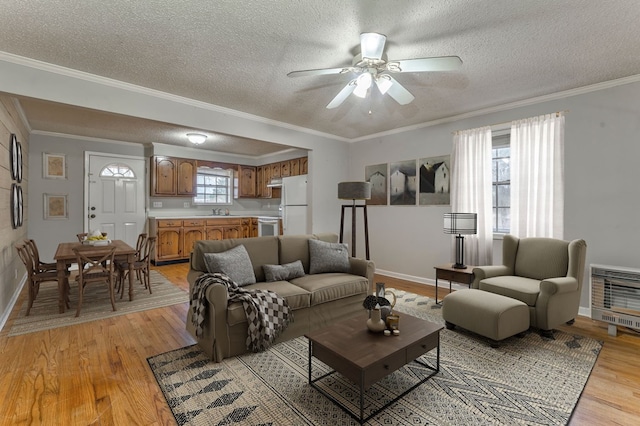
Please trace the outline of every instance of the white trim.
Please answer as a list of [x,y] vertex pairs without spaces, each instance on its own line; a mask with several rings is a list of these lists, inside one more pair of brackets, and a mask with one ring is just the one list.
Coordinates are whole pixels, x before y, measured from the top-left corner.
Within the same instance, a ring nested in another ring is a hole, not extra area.
[[470,118],[517,108],[565,98],[597,91],[640,81],[640,74],[611,80],[577,88],[523,100],[477,110],[466,113],[405,127],[393,129],[388,131],[367,135],[349,140],[349,142],[358,142],[381,137],[388,136],[405,132]]
[[29,134],[31,134],[33,130],[28,120],[24,111],[18,98],[12,97],[11,99],[15,108],[16,108],[19,118]]
[[24,286],[27,281],[27,274],[25,273],[22,278],[16,290],[9,301],[3,315],[0,318],[0,330],[3,330],[15,306],[21,292]]
[[12,54],[0,51],[0,61],[4,61],[15,64],[25,66],[47,72],[125,90],[195,107],[210,111],[229,115],[256,122],[275,126],[299,132],[344,142],[349,142],[350,139],[278,121],[200,101],[152,89],[89,73]]

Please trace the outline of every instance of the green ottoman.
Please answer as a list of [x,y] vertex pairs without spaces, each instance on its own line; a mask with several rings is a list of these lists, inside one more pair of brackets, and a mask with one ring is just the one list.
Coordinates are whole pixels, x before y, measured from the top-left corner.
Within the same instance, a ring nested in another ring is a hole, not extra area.
[[491,347],[497,347],[499,341],[528,330],[530,324],[529,309],[525,303],[515,299],[485,291],[474,289],[464,289],[449,294],[442,300],[442,315],[448,329],[452,329],[458,326],[491,339]]

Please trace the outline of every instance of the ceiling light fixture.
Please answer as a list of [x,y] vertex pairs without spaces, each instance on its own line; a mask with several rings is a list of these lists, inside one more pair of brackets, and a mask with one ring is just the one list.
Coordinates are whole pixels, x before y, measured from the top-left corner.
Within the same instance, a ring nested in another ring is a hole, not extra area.
[[207,138],[207,135],[202,134],[198,133],[187,133],[186,135],[189,141],[194,144],[197,145],[204,143]]
[[376,79],[376,84],[380,92],[380,93],[384,95],[391,87],[393,84],[389,75],[383,74],[384,75],[379,75]]
[[367,94],[368,89],[371,87],[373,78],[369,71],[363,73],[357,78],[356,83],[356,87],[353,92],[353,94],[361,98],[365,98]]

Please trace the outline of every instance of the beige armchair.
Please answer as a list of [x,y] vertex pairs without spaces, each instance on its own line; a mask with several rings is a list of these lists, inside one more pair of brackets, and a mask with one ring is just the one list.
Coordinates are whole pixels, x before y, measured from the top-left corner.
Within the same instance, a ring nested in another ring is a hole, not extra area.
[[507,234],[503,241],[503,265],[474,267],[474,280],[471,287],[513,298],[526,303],[529,308],[531,326],[538,328],[542,334],[551,337],[553,328],[563,323],[572,324],[578,313],[584,272],[587,245],[584,240],[566,241],[548,238],[519,238]]

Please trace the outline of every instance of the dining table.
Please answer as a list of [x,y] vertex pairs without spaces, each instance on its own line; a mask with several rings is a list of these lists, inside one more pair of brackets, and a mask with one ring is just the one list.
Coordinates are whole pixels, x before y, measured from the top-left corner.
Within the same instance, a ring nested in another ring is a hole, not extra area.
[[76,255],[73,250],[80,247],[90,257],[92,251],[107,247],[115,247],[115,257],[126,258],[129,268],[129,301],[133,300],[133,280],[134,274],[133,265],[135,261],[137,250],[121,240],[112,240],[104,244],[89,244],[76,241],[72,242],[63,242],[58,245],[54,258],[56,262],[56,266],[58,282],[58,298],[59,312],[64,314],[66,306],[68,284],[68,276],[67,272],[70,265],[77,262]]

